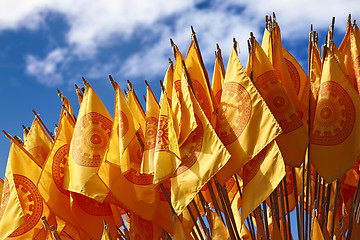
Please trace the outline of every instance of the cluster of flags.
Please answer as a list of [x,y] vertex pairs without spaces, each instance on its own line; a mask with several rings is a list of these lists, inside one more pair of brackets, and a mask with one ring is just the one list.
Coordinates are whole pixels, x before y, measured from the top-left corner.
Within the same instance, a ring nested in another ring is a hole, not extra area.
[[[309,40],[309,66],[307,75],[295,58],[282,46],[280,29],[274,16],[266,18],[266,26],[261,45],[251,33],[248,41],[249,58],[245,69],[239,61],[235,38],[226,69],[218,46],[211,85],[194,31],[185,59],[171,39],[175,63],[169,59],[169,66],[161,84],[161,94],[159,102],[146,81],[145,112],[131,83],[126,90],[121,90],[117,82],[109,75],[115,94],[115,109],[112,117],[90,84],[83,78],[85,88],[76,87],[80,108],[76,117],[67,98],[59,91],[62,107],[56,134],[51,134],[35,111],[35,118],[30,129],[24,127],[23,141],[4,132],[11,142],[4,182],[0,181],[1,202],[0,209],[0,239],[216,239],[332,239],[357,239],[360,235],[360,196],[358,192],[360,148],[360,30],[349,18],[345,37],[338,48],[333,41],[334,23],[330,29],[320,55],[317,33],[311,29]],[[297,230],[290,224],[292,210],[296,213]]]

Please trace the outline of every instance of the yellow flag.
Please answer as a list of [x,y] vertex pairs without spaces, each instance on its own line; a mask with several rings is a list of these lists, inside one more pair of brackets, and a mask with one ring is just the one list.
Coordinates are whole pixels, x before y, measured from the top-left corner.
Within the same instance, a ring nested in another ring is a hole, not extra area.
[[158,122],[160,110],[159,105],[152,91],[149,86],[147,86],[146,109],[146,122],[145,137],[144,148],[143,159],[141,167],[141,172],[145,173],[150,174],[154,172],[154,158],[156,139],[158,126]]
[[360,89],[360,32],[358,27],[355,23],[352,28],[350,30],[350,39],[351,51],[351,55],[357,83],[357,88]]
[[[163,83],[165,90],[165,91],[167,94],[167,96],[169,104],[173,103],[172,102],[172,94],[173,86],[174,68],[173,63],[169,58],[169,64],[168,68],[164,77],[164,81]],[[161,91],[160,104],[161,106],[163,95],[165,94],[162,92]]]
[[191,43],[188,50],[185,62],[185,64],[191,79],[192,89],[193,87],[194,94],[199,103],[201,108],[204,112],[205,115],[212,124],[216,117],[215,115],[213,103],[212,98],[212,90],[208,84],[208,76],[206,70],[203,69],[200,58],[198,50],[195,44],[194,39],[192,39]]
[[151,221],[146,220],[133,213],[130,213],[130,229],[129,234],[131,239],[144,240],[158,240],[162,233],[162,229]]
[[243,223],[247,216],[260,205],[263,201],[267,199],[281,181],[285,175],[285,168],[282,156],[275,140],[265,148],[254,158],[243,167],[242,177],[243,179],[243,189],[242,200],[241,217]]
[[218,214],[212,211],[211,210],[212,223],[213,227],[212,232],[212,239],[217,240],[223,240],[230,239],[230,237],[227,229],[222,221],[218,215]]
[[181,163],[180,158],[180,152],[178,144],[178,140],[174,128],[173,113],[168,102],[167,94],[163,94],[164,98],[162,99],[160,112],[158,125],[157,130],[155,147],[154,164],[154,184],[157,184],[167,179],[173,175]]
[[217,134],[230,153],[231,157],[227,164],[217,175],[219,181],[222,185],[244,165],[258,154],[261,150],[281,133],[280,127],[263,99],[245,72],[237,56],[235,49],[233,49],[228,62],[219,111],[216,129]]
[[85,235],[81,236],[78,228],[77,228],[65,221],[60,218],[56,217],[57,232],[58,232],[61,239],[62,240],[78,240],[86,238],[88,238],[90,237]]
[[176,213],[179,215],[187,205],[191,202],[194,197],[201,189],[226,163],[230,157],[230,155],[216,134],[209,121],[208,121],[195,97],[187,84],[184,75],[183,76],[181,84],[181,89],[184,99],[189,99],[189,100],[193,106],[197,127],[189,136],[180,148],[181,165],[180,165],[171,179],[171,202]]
[[[123,95],[116,82],[114,83],[115,91],[115,104],[114,123],[112,127],[111,135],[107,150],[104,157],[105,161],[100,166],[98,173],[100,177],[110,191],[121,204],[121,207],[136,214],[141,217],[147,220],[151,220],[156,212],[159,201],[159,196],[158,189],[153,187],[153,175],[141,174],[140,169],[142,157],[142,151],[136,137],[134,118],[131,113]],[[120,159],[125,160],[129,163],[130,169],[126,172],[122,172],[120,165]]]
[[184,79],[183,70],[184,69],[183,62],[184,58],[179,50],[175,44],[176,63],[175,63],[173,80],[172,101],[171,106],[174,113],[174,128],[178,138],[179,146],[181,146],[195,129],[197,127],[197,123],[195,119],[193,106],[192,102],[189,98],[188,89],[182,89],[182,84],[187,81]]
[[[69,223],[76,226],[76,224],[71,212],[70,203],[70,195],[69,191],[63,188],[64,176],[64,167],[67,163],[69,152],[70,144],[73,134],[75,123],[73,119],[69,114],[73,114],[69,107],[67,113],[63,107],[62,109],[57,132],[53,146],[45,163],[38,182],[37,185],[38,189],[44,200],[54,214]],[[68,102],[67,99],[64,101]]]
[[41,235],[46,233],[42,225],[41,217],[45,215],[48,219],[51,214],[47,206],[44,202],[35,184],[40,176],[41,171],[41,167],[36,164],[30,154],[20,145],[14,141],[11,145],[8,161],[5,183],[1,205],[0,216],[2,215],[0,222],[0,228],[1,238],[3,239],[8,236],[14,239],[33,239]]
[[141,130],[140,133],[141,138],[143,139],[145,135],[146,125],[146,118],[145,113],[138,99],[132,86],[130,86],[130,88],[127,94],[127,102],[133,115],[137,120],[140,125]]
[[302,122],[281,83],[278,78],[277,74],[263,50],[255,39],[252,40],[252,50],[248,60],[247,73],[252,72],[255,85],[259,92],[266,102],[275,118],[279,124],[283,132],[282,134],[278,136],[276,140],[286,164],[295,167],[299,167],[305,158],[305,154],[308,143],[308,136],[307,131]]
[[273,224],[273,229],[270,234],[270,239],[273,240],[281,240],[283,239],[276,221]]
[[[3,191],[4,184],[4,180],[0,178],[0,192],[2,193]],[[0,196],[0,204],[1,202],[1,200],[2,194]],[[0,206],[1,208],[1,205]]]
[[38,119],[36,116],[29,131],[24,141],[24,148],[30,153],[31,153],[34,158],[40,166],[44,166],[43,165],[52,146],[52,141],[45,131]]
[[216,105],[219,106],[220,104],[222,91],[222,87],[224,82],[225,74],[225,72],[221,55],[221,51],[220,53],[219,49],[216,53],[216,57],[213,74],[212,85],[212,90],[214,94],[215,102],[216,100]]
[[349,81],[331,52],[327,50],[327,55],[325,59],[321,78],[321,82],[313,127],[311,129],[310,161],[322,177],[329,183],[346,173],[354,164],[359,157],[360,151],[359,137],[360,131],[359,125],[360,123],[360,113],[357,107],[360,103],[360,99],[358,94]]
[[104,227],[102,235],[101,240],[112,240],[112,238],[109,231],[109,227],[107,223],[104,221]]
[[73,135],[71,142],[68,162],[64,167],[64,189],[81,194],[102,202],[108,194],[108,190],[97,174],[98,169],[103,160],[104,155],[108,144],[113,123],[110,115],[98,96],[92,88],[89,83],[85,83],[86,88],[79,112]]
[[345,68],[344,71],[345,71],[348,78],[356,90],[358,91],[358,86],[357,84],[355,70],[353,61],[351,53],[351,38],[350,40],[352,29],[352,25],[350,21],[348,21],[346,32],[346,33],[339,47],[339,51],[342,59],[343,59]]
[[177,217],[174,217],[174,222],[175,220],[174,226],[175,224],[173,238],[171,239],[178,240],[193,240],[193,237],[184,229],[183,225]]
[[313,220],[312,230],[311,235],[311,239],[316,240],[325,240],[322,233],[317,217],[314,217]]

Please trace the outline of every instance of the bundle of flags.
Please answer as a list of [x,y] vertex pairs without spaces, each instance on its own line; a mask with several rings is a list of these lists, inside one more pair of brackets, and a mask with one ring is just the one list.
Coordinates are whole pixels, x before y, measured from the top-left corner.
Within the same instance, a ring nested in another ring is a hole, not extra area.
[[67,98],[58,90],[62,105],[57,131],[54,135],[48,130],[37,113],[30,129],[24,127],[23,139],[3,131],[11,141],[5,177],[0,183],[1,200],[0,211],[0,239],[193,239],[197,240],[212,239],[360,239],[360,224],[359,162],[360,156],[360,30],[349,16],[345,37],[338,48],[333,40],[334,26],[333,22],[321,51],[318,45],[318,34],[311,29],[309,40],[308,76],[294,57],[282,46],[280,28],[274,15],[266,18],[266,25],[261,45],[251,33],[248,41],[249,58],[245,69],[239,61],[235,38],[226,69],[218,46],[211,85],[194,30],[189,48],[185,58],[171,39],[175,63],[170,60],[164,79],[160,81],[161,93],[159,103],[146,80],[146,107],[144,111],[130,80],[126,91],[119,88],[118,83],[109,76],[115,95],[114,116],[110,114],[90,84],[83,78],[84,88],[76,87],[80,108],[76,117]]

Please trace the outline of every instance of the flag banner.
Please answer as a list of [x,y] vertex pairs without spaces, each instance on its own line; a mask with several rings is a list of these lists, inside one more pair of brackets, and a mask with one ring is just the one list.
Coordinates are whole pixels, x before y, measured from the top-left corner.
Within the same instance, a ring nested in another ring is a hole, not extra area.
[[162,229],[151,221],[146,220],[133,213],[130,213],[130,229],[129,234],[131,239],[144,240],[155,240],[159,239],[162,234]]
[[112,118],[98,96],[92,88],[89,83],[85,83],[86,88],[79,112],[70,146],[69,158],[67,162],[64,166],[64,189],[87,196],[101,202],[105,199],[108,193],[108,190],[97,174],[98,169],[102,162],[108,144],[113,123]]
[[249,57],[247,69],[248,76],[252,71],[254,84],[266,102],[275,118],[279,124],[283,132],[282,134],[278,136],[276,140],[286,164],[293,167],[299,167],[304,160],[306,151],[308,144],[308,136],[307,131],[281,83],[276,72],[270,62],[262,48],[255,39],[252,39],[252,49]]
[[313,165],[321,176],[329,183],[346,173],[354,165],[360,154],[359,128],[360,120],[360,110],[354,106],[360,106],[360,99],[358,94],[349,81],[335,58],[331,52],[327,50],[327,55],[325,59],[321,78],[321,82],[314,120],[314,124],[311,130],[310,160]]
[[140,136],[143,141],[144,141],[145,132],[146,128],[146,118],[145,113],[138,99],[132,86],[131,87],[130,85],[129,90],[127,93],[127,102],[129,106],[129,108],[132,113],[132,114],[137,121],[140,125],[141,132],[140,130],[139,132]]
[[360,32],[358,27],[355,23],[352,28],[350,30],[350,38],[351,54],[353,65],[355,73],[356,80],[357,84],[357,88],[360,89]]
[[264,100],[256,89],[243,68],[239,60],[235,49],[233,49],[230,56],[225,77],[219,110],[216,131],[223,144],[225,145],[231,155],[230,159],[223,169],[216,175],[219,181],[222,185],[243,166],[252,159],[267,145],[281,133],[280,127]]
[[213,91],[216,104],[216,106],[219,106],[220,104],[222,91],[222,87],[224,82],[225,76],[223,69],[224,68],[222,58],[220,53],[218,51],[216,54],[216,58],[214,67],[212,83],[212,91]]
[[26,138],[24,140],[24,147],[28,152],[32,154],[33,158],[36,160],[37,164],[41,166],[42,167],[52,146],[52,141],[39,121],[37,117],[36,116],[29,131],[27,134]]

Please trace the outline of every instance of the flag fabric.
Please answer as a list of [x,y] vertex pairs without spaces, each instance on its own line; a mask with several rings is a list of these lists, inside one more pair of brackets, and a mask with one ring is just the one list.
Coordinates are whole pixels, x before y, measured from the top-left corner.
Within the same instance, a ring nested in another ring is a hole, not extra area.
[[[163,83],[168,100],[169,104],[173,103],[172,102],[172,94],[173,86],[174,68],[173,63],[169,58],[169,65],[164,77],[164,81]],[[161,90],[160,102],[159,104],[161,105],[164,93]]]
[[278,136],[276,140],[284,160],[287,165],[294,167],[299,167],[304,160],[306,151],[308,144],[308,136],[307,131],[281,83],[274,69],[262,48],[256,40],[252,38],[252,49],[249,57],[247,69],[248,76],[252,71],[254,84],[269,107],[272,113],[279,124],[283,132],[282,134]]
[[131,239],[144,240],[155,240],[159,239],[162,233],[162,231],[160,227],[155,224],[151,221],[146,220],[133,213],[130,213],[130,229],[129,234]]
[[230,155],[216,134],[209,121],[208,121],[195,97],[186,82],[184,72],[181,82],[181,91],[184,98],[189,100],[193,106],[197,127],[190,135],[180,148],[181,163],[171,179],[171,202],[176,213],[179,215],[187,205],[191,202],[194,197],[201,189],[226,163],[230,157]]
[[229,58],[223,88],[216,127],[216,131],[223,144],[225,145],[231,155],[230,159],[223,169],[216,175],[219,181],[222,185],[243,166],[257,155],[260,151],[280,134],[281,130],[279,125],[270,111],[265,102],[245,72],[237,56],[235,49],[233,49]]
[[225,76],[225,72],[221,55],[221,51],[218,50],[216,53],[216,57],[213,74],[212,85],[212,91],[213,91],[216,104],[216,106],[219,106],[220,104],[222,91],[222,87],[224,82]]
[[154,172],[154,157],[156,141],[157,134],[158,124],[160,109],[159,105],[152,91],[149,86],[147,86],[146,105],[146,121],[145,138],[144,147],[143,160],[141,166],[141,172],[145,173],[150,174]]
[[194,239],[187,231],[186,232],[182,224],[178,218],[176,217],[174,217],[174,225],[175,225],[174,229],[173,240],[190,240]]
[[212,227],[213,225],[212,234],[212,239],[215,240],[225,240],[230,239],[230,237],[228,231],[218,214],[212,211],[211,210]]
[[168,102],[167,94],[165,94],[163,100],[162,98],[159,120],[157,128],[155,148],[154,163],[154,184],[157,184],[171,177],[175,172],[181,163],[180,156],[180,152],[178,144],[178,140],[174,128],[173,113]]
[[85,82],[86,87],[71,142],[69,156],[67,164],[64,165],[64,189],[87,196],[101,202],[105,199],[108,193],[108,190],[105,185],[100,179],[97,173],[99,167],[103,161],[103,158],[108,144],[113,123],[112,118],[98,96],[92,88],[89,83]]
[[140,103],[132,86],[130,84],[129,90],[127,93],[127,102],[133,115],[137,120],[140,125],[141,130],[139,133],[143,141],[144,139],[146,127],[146,116],[144,111]]
[[358,158],[360,151],[360,147],[358,137],[360,133],[359,122],[360,110],[354,106],[359,106],[360,102],[359,96],[349,81],[331,52],[328,50],[325,59],[321,78],[321,82],[314,120],[314,123],[310,135],[311,139],[310,154],[310,161],[321,176],[329,183],[346,173],[355,163]]
[[46,232],[43,227],[40,217],[45,216],[49,219],[52,215],[37,189],[36,184],[41,172],[41,167],[36,164],[32,156],[19,144],[13,140],[10,149],[3,194],[2,197],[0,214],[1,218],[0,223],[0,238],[4,239],[7,237],[11,237],[11,239],[31,239],[40,238],[46,235]]
[[260,205],[263,201],[267,199],[284,177],[285,175],[285,169],[284,162],[276,141],[274,141],[265,148],[254,158],[246,164],[243,168],[242,176],[243,182],[243,189],[242,200],[241,217],[243,223],[247,216]]
[[[3,191],[4,184],[4,180],[0,178],[0,193],[4,192]],[[0,202],[1,204],[1,200],[2,194],[0,194]]]
[[28,152],[32,154],[34,158],[41,167],[42,167],[52,146],[52,141],[47,133],[46,133],[37,116],[36,116],[28,133],[27,134],[26,138],[24,140],[24,147]]
[[211,123],[214,123],[216,117],[215,114],[212,97],[212,90],[208,83],[208,76],[206,70],[202,66],[199,51],[196,46],[194,39],[192,39],[191,43],[188,50],[185,61],[185,64],[191,79],[191,84],[196,98],[199,103],[201,108],[204,112],[205,115]]
[[358,27],[355,23],[351,29],[350,27],[350,41],[351,55],[354,69],[355,73],[356,80],[358,89],[360,89],[360,32]]
[[181,146],[187,139],[192,132],[196,129],[197,125],[196,118],[195,120],[193,105],[187,93],[188,89],[181,89],[182,84],[185,80],[183,77],[184,72],[184,68],[183,63],[184,59],[181,53],[176,45],[174,45],[175,51],[175,63],[173,79],[173,87],[171,100],[172,100],[171,106],[174,114],[174,129],[177,134],[179,146]]
[[317,217],[314,217],[313,220],[312,230],[311,235],[311,239],[318,240],[325,240],[325,239],[322,233]]
[[[76,226],[76,224],[71,212],[70,201],[70,191],[63,189],[64,175],[64,167],[67,163],[70,145],[73,134],[75,123],[73,119],[69,114],[73,114],[71,110],[67,112],[62,108],[57,132],[54,143],[45,163],[37,184],[38,189],[44,200],[54,214],[69,223]],[[67,103],[69,101],[65,98]]]
[[283,238],[280,232],[279,226],[278,225],[276,221],[274,221],[273,225],[272,223],[273,227],[273,228],[270,234],[270,239],[273,240],[283,240]]
[[[110,139],[107,150],[104,157],[104,161],[99,168],[98,173],[100,177],[114,197],[119,201],[121,207],[136,214],[146,220],[152,220],[157,208],[159,201],[159,194],[158,189],[153,187],[153,175],[141,174],[140,169],[142,157],[142,150],[135,135],[136,131],[139,127],[135,124],[134,119],[125,100],[124,96],[116,82],[114,83],[115,93],[115,105],[114,122],[111,133]],[[122,172],[120,161],[126,161],[130,167],[128,171]]]

